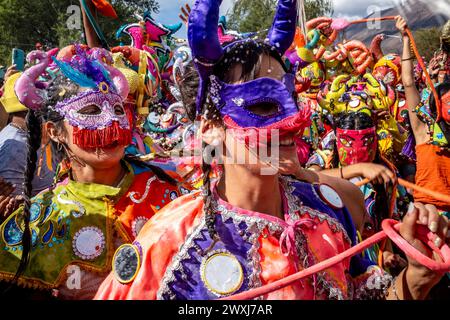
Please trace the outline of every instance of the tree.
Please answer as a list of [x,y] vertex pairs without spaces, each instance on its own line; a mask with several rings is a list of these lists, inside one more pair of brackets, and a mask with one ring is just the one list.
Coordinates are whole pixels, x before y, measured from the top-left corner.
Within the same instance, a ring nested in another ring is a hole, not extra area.
[[434,54],[440,47],[440,39],[441,29],[434,27],[432,28],[427,28],[419,29],[413,32],[414,38],[416,42],[419,53],[424,56],[426,61],[430,61]]
[[[9,65],[11,58],[11,52],[13,48],[20,48],[27,52],[33,50],[37,42],[42,43],[46,48],[62,47],[71,43],[83,41],[83,32],[80,30],[70,30],[67,26],[67,21],[71,15],[67,11],[68,7],[72,5],[79,5],[79,0],[42,0],[36,1],[14,0],[0,0],[0,65]],[[154,12],[158,12],[159,6],[156,0],[114,0],[110,2],[114,5],[119,18],[115,20],[99,17],[99,23],[109,43],[114,45],[119,43],[115,38],[115,32],[122,25],[128,23],[137,21],[135,13],[143,14],[147,10]]]
[[[277,3],[277,0],[237,0],[228,16],[228,20],[229,28],[242,33],[268,30],[271,27]],[[316,17],[330,15],[333,13],[332,0],[305,0],[305,6],[306,18],[309,20]]]

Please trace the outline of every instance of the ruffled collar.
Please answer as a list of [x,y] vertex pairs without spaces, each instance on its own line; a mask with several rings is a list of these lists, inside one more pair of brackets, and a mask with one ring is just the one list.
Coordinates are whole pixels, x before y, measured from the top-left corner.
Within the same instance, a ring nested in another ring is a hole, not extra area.
[[82,198],[86,201],[93,200],[101,200],[106,198],[110,199],[114,202],[118,201],[128,190],[132,183],[135,175],[132,166],[123,160],[122,165],[126,168],[127,172],[117,187],[92,183],[82,183],[72,180],[71,175],[67,175],[69,176],[60,184],[64,185],[69,192],[78,198]]

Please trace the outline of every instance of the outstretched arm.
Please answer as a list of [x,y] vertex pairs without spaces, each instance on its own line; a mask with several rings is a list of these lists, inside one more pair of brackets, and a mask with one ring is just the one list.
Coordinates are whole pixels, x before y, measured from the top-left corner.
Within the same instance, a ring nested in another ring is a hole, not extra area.
[[358,177],[368,178],[372,182],[380,184],[394,182],[396,178],[394,173],[383,165],[372,163],[359,163],[351,165],[340,168],[332,169],[328,169],[321,171],[321,174],[331,176],[348,180],[353,178]]
[[420,94],[416,87],[414,78],[413,67],[413,56],[410,49],[411,42],[405,30],[407,26],[406,21],[401,16],[397,16],[396,22],[396,26],[401,32],[403,36],[402,72],[402,80],[405,90],[406,98],[408,106],[409,116],[411,127],[418,145],[421,144],[426,143],[429,139],[427,131],[428,129],[426,124],[419,119],[414,111],[416,107],[421,101]]

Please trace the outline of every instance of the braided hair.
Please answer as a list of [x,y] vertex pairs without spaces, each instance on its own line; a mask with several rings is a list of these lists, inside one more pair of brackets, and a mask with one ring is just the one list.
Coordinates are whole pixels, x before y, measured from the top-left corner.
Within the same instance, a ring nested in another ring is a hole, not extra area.
[[[42,131],[42,124],[49,122],[53,123],[58,131],[62,133],[66,133],[64,125],[64,118],[56,111],[53,108],[58,102],[63,101],[79,94],[80,90],[80,86],[67,79],[60,74],[50,81],[46,89],[46,102],[39,111],[29,110],[26,120],[28,129],[27,142],[27,161],[24,176],[24,189],[23,196],[24,200],[23,217],[24,230],[22,238],[22,245],[23,249],[21,258],[15,275],[11,283],[15,283],[24,272],[29,262],[33,241],[30,226],[30,209],[32,201],[32,182],[35,175],[37,164],[37,153],[41,143]],[[176,181],[161,169],[143,162],[136,158],[129,156],[124,159],[137,165],[149,168],[160,180],[176,185]],[[70,161],[70,156],[67,154],[68,146],[62,142],[58,142],[51,141],[52,154],[55,155],[55,161]],[[56,178],[50,189],[51,194],[57,182]],[[64,148],[60,148],[62,143]]]

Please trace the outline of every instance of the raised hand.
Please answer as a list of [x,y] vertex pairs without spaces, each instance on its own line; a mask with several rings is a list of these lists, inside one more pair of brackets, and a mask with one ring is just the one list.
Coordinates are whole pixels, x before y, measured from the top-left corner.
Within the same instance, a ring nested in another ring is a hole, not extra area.
[[186,3],[185,6],[183,6],[180,8],[181,12],[179,16],[182,21],[187,25],[189,20],[189,15],[191,11],[190,5]]

